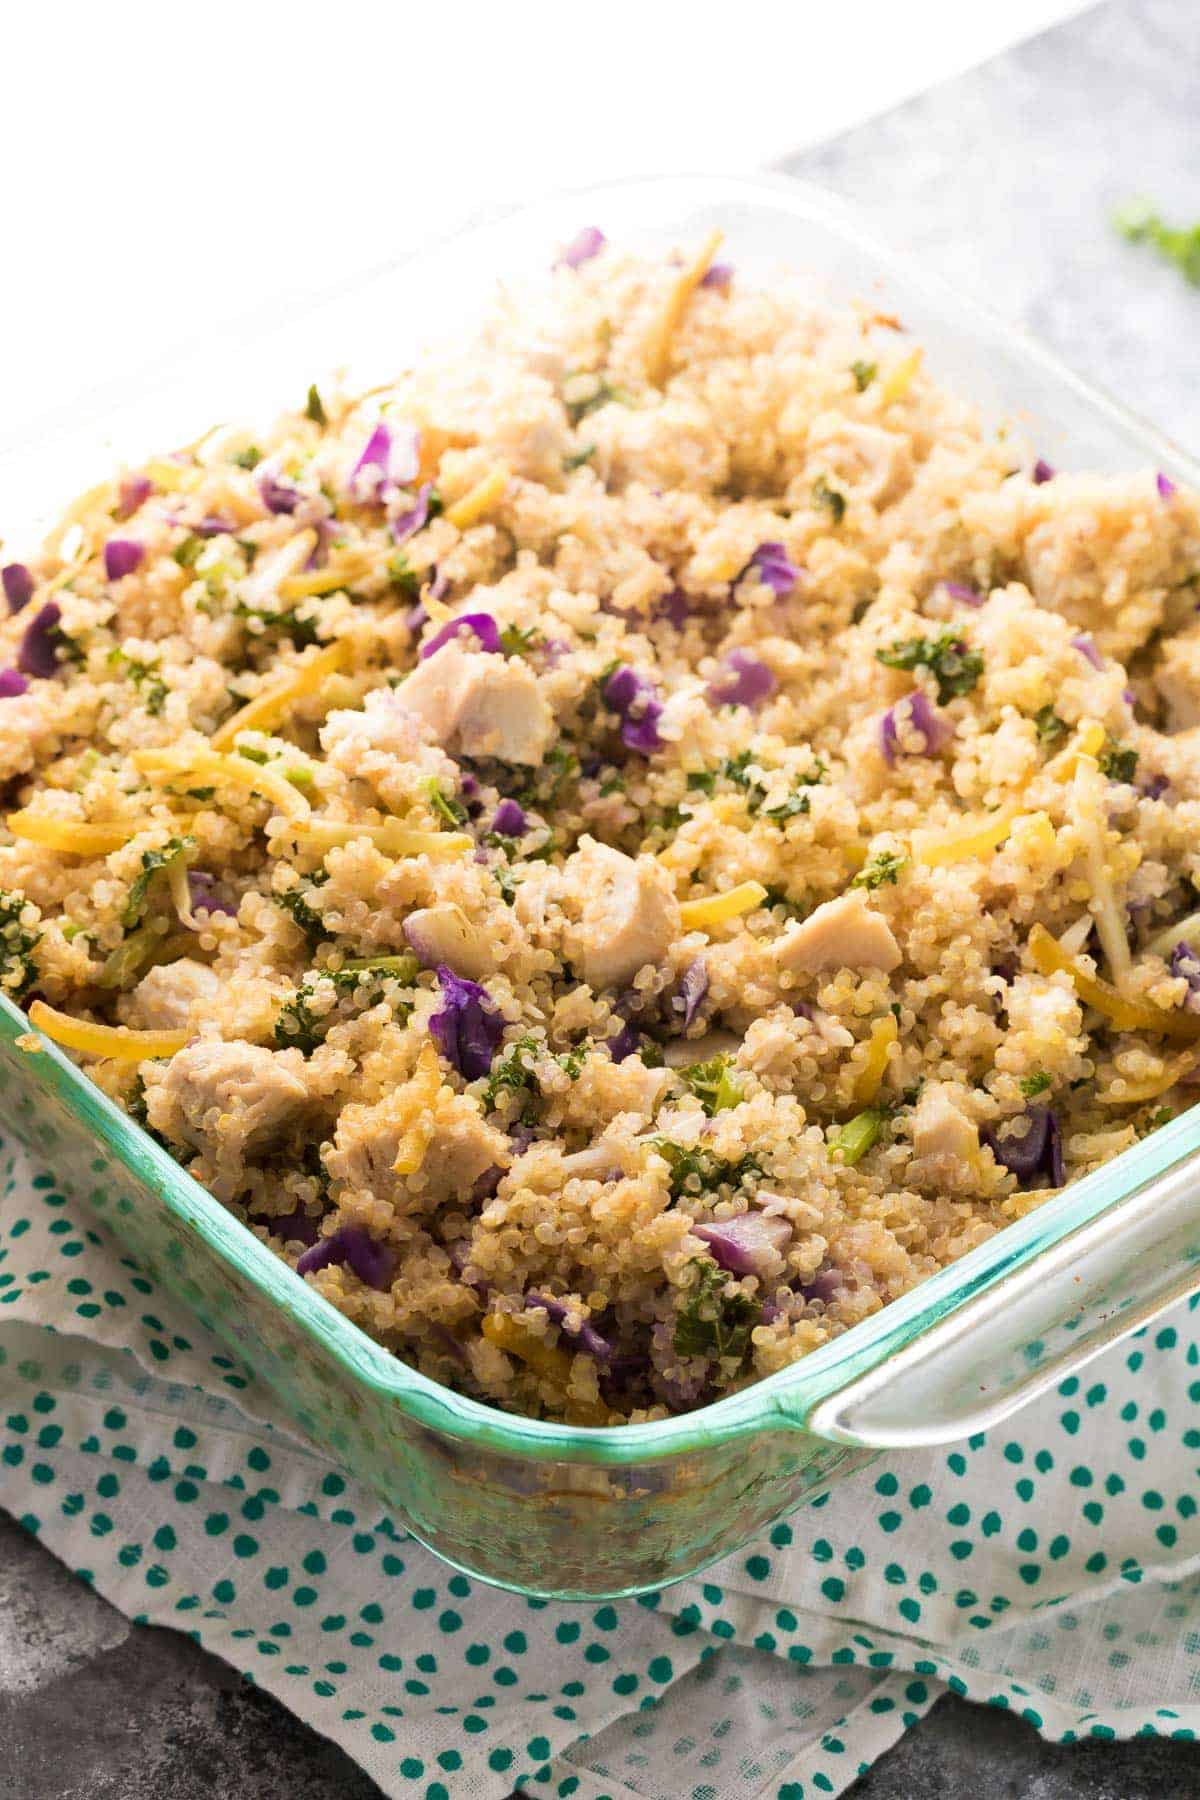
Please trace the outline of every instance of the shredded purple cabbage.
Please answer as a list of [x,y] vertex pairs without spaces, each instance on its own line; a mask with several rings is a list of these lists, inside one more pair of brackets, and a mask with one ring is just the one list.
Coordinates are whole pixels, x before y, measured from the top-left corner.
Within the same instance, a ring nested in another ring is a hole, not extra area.
[[515,838],[525,835],[529,828],[525,811],[515,799],[505,798],[497,806],[492,823],[492,830],[503,836]]
[[1187,1010],[1200,1011],[1200,958],[1189,942],[1183,939],[1173,947],[1170,957],[1171,975],[1183,978],[1187,983],[1188,991],[1184,998],[1183,1005]]
[[607,1043],[611,1059],[615,1063],[621,1063],[638,1052],[641,1040],[640,1033],[627,1021]]
[[1103,656],[1089,635],[1085,634],[1080,634],[1071,639],[1072,646],[1097,670],[1103,670],[1105,663]]
[[119,483],[116,515],[117,519],[123,522],[137,512],[154,490],[154,485],[148,476],[139,473],[123,477]]
[[14,614],[22,610],[32,597],[35,590],[35,582],[31,572],[24,564],[12,563],[5,566],[0,571],[0,577],[9,611]]
[[236,906],[220,896],[217,891],[217,878],[209,872],[190,868],[187,873],[189,903],[193,913],[200,912],[216,913],[234,916],[237,910]]
[[301,1206],[290,1214],[264,1221],[271,1233],[285,1242],[297,1241],[307,1246],[313,1246],[317,1241],[320,1221],[311,1215]]
[[470,1081],[487,1075],[503,1035],[504,1019],[491,1005],[486,991],[479,983],[457,976],[447,965],[440,965],[436,972],[442,991],[442,1007],[430,1016],[430,1031],[442,1054],[460,1074]]
[[563,250],[556,265],[576,269],[599,254],[607,242],[604,232],[595,226],[584,226]]
[[112,538],[105,543],[103,552],[106,576],[111,581],[119,580],[133,573],[143,560],[144,548],[138,541],[130,539]]
[[297,1273],[302,1276],[333,1264],[347,1265],[364,1284],[381,1291],[389,1288],[395,1265],[395,1258],[391,1249],[377,1243],[362,1226],[348,1225],[340,1228],[330,1236],[322,1239],[303,1252],[296,1265]]
[[426,481],[416,491],[413,506],[392,520],[392,531],[394,539],[398,544],[406,541],[425,526],[428,520],[430,499],[432,492],[432,483]]
[[200,520],[189,524],[185,527],[192,535],[204,539],[210,539],[217,536],[232,534],[235,528],[233,521],[222,513],[205,514]]
[[775,1258],[792,1235],[792,1227],[786,1219],[776,1216],[768,1216],[756,1211],[749,1211],[733,1218],[692,1225],[691,1233],[705,1242],[718,1265],[731,1274],[764,1276],[775,1263]]
[[706,964],[702,958],[697,958],[690,963],[684,971],[677,990],[672,998],[672,1008],[679,1016],[682,1029],[686,1031],[694,1021],[708,992],[709,980]]
[[46,679],[55,675],[58,664],[58,646],[61,609],[56,601],[48,601],[38,610],[24,632],[18,651],[17,668],[25,675]]
[[963,583],[948,581],[942,581],[940,585],[943,592],[953,599],[960,602],[977,608],[983,605],[986,597],[973,586]]
[[723,674],[711,683],[708,689],[709,697],[719,704],[737,704],[752,707],[762,704],[778,690],[778,680],[764,662],[750,651],[734,647],[723,659]]
[[1163,472],[1159,471],[1156,476],[1156,486],[1159,496],[1165,501],[1169,500],[1174,497],[1177,492],[1177,485]]
[[608,1361],[612,1354],[612,1345],[586,1320],[581,1321],[578,1329],[574,1330],[568,1323],[570,1309],[561,1301],[540,1292],[532,1291],[525,1295],[526,1309],[537,1308],[545,1310],[551,1320],[582,1350],[601,1361]]
[[392,427],[381,419],[374,428],[350,473],[349,486],[353,495],[358,499],[378,498],[383,487],[389,484],[408,488],[417,477],[419,466],[420,434],[412,427]]
[[1159,799],[1168,789],[1170,784],[1168,779],[1163,773],[1157,773],[1139,785],[1140,791],[1144,797],[1153,800]]
[[925,747],[921,754],[931,756],[937,754],[952,737],[952,730],[948,722],[940,715],[922,690],[917,689],[899,701],[881,717],[879,731],[882,753],[889,767],[894,766],[898,755],[902,753],[898,739],[896,716],[900,708],[907,708],[911,726],[925,738]]
[[29,684],[26,678],[16,670],[8,667],[0,669],[0,698],[7,698],[16,697],[28,691]]
[[419,660],[427,660],[453,638],[463,632],[472,632],[478,640],[479,647],[483,652],[499,654],[502,649],[499,627],[491,613],[481,611],[462,614],[446,622],[419,651]]
[[703,288],[727,292],[732,282],[734,274],[734,265],[727,263],[714,262],[704,275],[699,285]]
[[676,588],[656,602],[652,615],[653,618],[668,621],[676,630],[682,630],[686,624],[690,615],[690,609],[687,597],[682,590]]
[[460,779],[460,790],[464,798],[471,799],[476,797],[480,790],[479,781],[473,773],[468,771],[461,774]]
[[277,515],[289,515],[294,513],[302,498],[299,489],[291,482],[266,465],[262,465],[257,474],[257,484],[261,498],[268,511]]
[[1048,1106],[1029,1106],[1024,1115],[1028,1127],[1023,1136],[1015,1137],[1004,1129],[985,1128],[980,1134],[998,1162],[1016,1176],[1021,1189],[1028,1190],[1041,1183],[1042,1178],[1049,1187],[1060,1188],[1065,1180],[1060,1127],[1056,1115]]
[[620,665],[609,677],[604,688],[604,703],[621,717],[620,735],[626,747],[642,754],[649,755],[663,746],[656,727],[663,710],[652,682],[628,665]]
[[1032,473],[1032,480],[1035,485],[1041,485],[1055,479],[1056,471],[1053,466],[1043,459],[1039,457],[1034,465]]
[[806,1302],[818,1301],[827,1304],[833,1300],[838,1292],[845,1284],[845,1277],[837,1267],[817,1271],[808,1281],[800,1285],[799,1293]]
[[747,574],[753,574],[759,581],[770,587],[778,598],[783,598],[792,592],[799,578],[800,570],[790,562],[783,543],[771,541],[759,545],[736,581],[741,581]]

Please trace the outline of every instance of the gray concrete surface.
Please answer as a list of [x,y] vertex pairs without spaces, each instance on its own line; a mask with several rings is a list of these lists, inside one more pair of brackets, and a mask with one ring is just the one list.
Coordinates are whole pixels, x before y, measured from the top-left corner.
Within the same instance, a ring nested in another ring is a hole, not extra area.
[[[1144,193],[1184,220],[1200,214],[1196,111],[1200,90],[1200,0],[1111,0],[1101,7],[848,135],[793,159],[787,167],[844,193],[877,214],[888,234],[999,311],[1030,326],[1075,365],[1193,449],[1200,449],[1200,296],[1173,271],[1119,242],[1108,223],[1115,204]],[[182,1636],[129,1624],[0,1515],[0,1798],[14,1800],[370,1800],[378,1791],[347,1758]],[[1046,1745],[1021,1721],[948,1698],[851,1790],[862,1800],[1183,1800],[1200,1794],[1200,1747],[1152,1741],[1062,1748]]]

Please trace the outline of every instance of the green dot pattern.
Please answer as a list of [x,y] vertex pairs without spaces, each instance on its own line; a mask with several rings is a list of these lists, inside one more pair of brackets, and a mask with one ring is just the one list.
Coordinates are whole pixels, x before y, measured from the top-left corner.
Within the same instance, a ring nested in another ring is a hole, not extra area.
[[94,1185],[104,1162],[66,1193],[0,1140],[0,1492],[21,1523],[129,1617],[184,1631],[348,1750],[387,1794],[431,1800],[523,1794],[602,1800],[806,1800],[841,1793],[947,1690],[1016,1714],[1055,1741],[1160,1736],[1191,1740],[1200,1723],[1200,1313],[1188,1302],[987,1434],[947,1448],[892,1455],[866,1466],[711,1571],[639,1600],[569,1604],[527,1601],[451,1571],[381,1510],[379,1501],[305,1442],[252,1371],[128,1253],[129,1203]]

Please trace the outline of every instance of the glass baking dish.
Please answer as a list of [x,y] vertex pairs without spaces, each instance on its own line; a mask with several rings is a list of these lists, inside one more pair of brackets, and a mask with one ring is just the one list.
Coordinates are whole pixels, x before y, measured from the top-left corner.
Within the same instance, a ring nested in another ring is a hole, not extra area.
[[[375,1344],[281,1262],[49,1044],[34,1055],[19,1046],[26,1018],[0,998],[0,1097],[6,1118],[59,1182],[270,1383],[300,1427],[375,1490],[402,1523],[449,1563],[527,1594],[574,1598],[635,1594],[690,1575],[888,1448],[949,1441],[990,1425],[1200,1285],[1200,1107],[1191,1110],[893,1304],[789,1369],[701,1410],[660,1423],[591,1431],[511,1416],[438,1386]],[[786,178],[648,178],[548,200],[475,227],[285,319],[273,317],[87,409],[91,415],[0,449],[0,492],[27,524],[112,466],[187,439],[218,418],[276,411],[335,365],[366,381],[393,373],[427,341],[466,328],[501,283],[536,277],[582,224],[600,224],[613,240],[659,251],[696,244],[716,225],[727,237],[722,254],[752,273],[787,266],[814,297],[838,305],[863,300],[902,317],[939,377],[1030,438],[1050,461],[1114,471],[1148,464],[1200,484],[1200,466],[1064,368],[1050,355],[879,245],[839,202]]]

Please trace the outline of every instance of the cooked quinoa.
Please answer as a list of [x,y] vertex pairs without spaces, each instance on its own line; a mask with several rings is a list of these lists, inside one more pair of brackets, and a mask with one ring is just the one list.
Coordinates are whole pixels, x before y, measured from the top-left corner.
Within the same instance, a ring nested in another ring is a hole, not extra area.
[[501,303],[477,343],[364,398],[324,389],[261,433],[227,428],[90,491],[32,559],[3,569],[11,615],[0,628],[0,758],[9,825],[0,852],[2,986],[203,1184],[350,1319],[433,1378],[515,1411],[597,1425],[686,1410],[801,1358],[1130,1145],[1182,1107],[1200,1049],[1200,517],[1195,496],[1150,470],[1118,479],[1052,471],[932,382],[898,321],[865,311],[828,316],[710,260],[643,261],[586,232],[539,294]]

